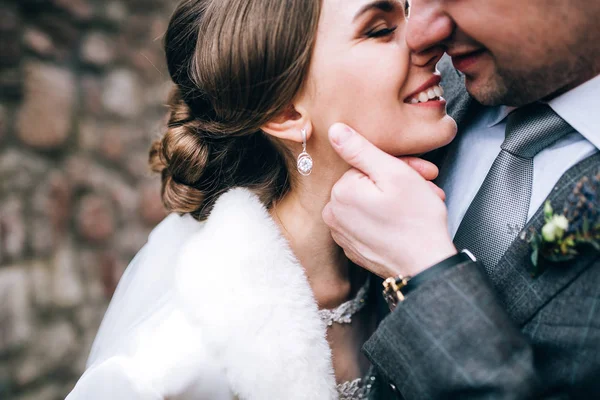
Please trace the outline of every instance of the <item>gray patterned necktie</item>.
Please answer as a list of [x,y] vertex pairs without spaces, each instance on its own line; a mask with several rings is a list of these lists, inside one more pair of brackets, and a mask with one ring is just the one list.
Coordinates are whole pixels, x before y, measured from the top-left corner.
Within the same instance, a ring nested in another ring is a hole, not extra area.
[[559,116],[547,104],[535,103],[516,110],[508,116],[504,141],[501,146],[501,151],[495,160],[482,185],[468,209],[459,227],[454,239],[454,243],[458,249],[468,249],[480,260],[489,272],[493,269],[526,223],[529,208],[533,178],[533,159],[535,155],[574,129]]

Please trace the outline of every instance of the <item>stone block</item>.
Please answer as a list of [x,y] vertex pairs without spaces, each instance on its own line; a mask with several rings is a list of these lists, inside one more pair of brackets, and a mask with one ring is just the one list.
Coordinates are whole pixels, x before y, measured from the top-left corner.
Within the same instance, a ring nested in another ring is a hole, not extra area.
[[[149,83],[154,83],[158,80],[162,81],[161,77],[168,76],[163,50],[159,48],[149,47],[138,49],[136,49],[128,58],[131,64],[144,80]],[[167,97],[162,97],[164,98],[154,100],[153,102],[162,102],[163,105],[166,101]],[[151,101],[153,99],[145,99]]]
[[8,129],[9,122],[8,119],[8,113],[7,109],[4,105],[0,104],[0,142],[6,136],[6,132]]
[[136,147],[139,147],[139,143],[144,136],[140,127],[131,124],[121,123],[104,123],[95,118],[90,117],[81,121],[78,138],[79,146],[84,150],[95,153],[107,160],[113,162],[120,162],[136,153]]
[[32,311],[30,301],[30,286],[28,281],[27,266],[23,265],[18,265],[4,268],[0,268],[0,355],[23,346],[29,342],[33,331]]
[[76,224],[79,234],[88,241],[98,243],[106,241],[115,233],[116,223],[112,204],[106,199],[101,196],[94,194],[85,195],[80,201],[76,217]]
[[27,48],[38,55],[45,57],[49,57],[55,55],[57,50],[55,46],[51,37],[44,32],[39,30],[35,28],[27,28],[23,35],[23,40]]
[[16,396],[13,400],[54,400],[63,399],[66,394],[63,387],[57,383],[48,382],[50,383],[43,384],[41,387],[37,387],[34,389],[26,390],[26,391]]
[[115,60],[115,46],[111,38],[102,32],[91,32],[84,37],[81,49],[81,57],[84,62],[98,67],[105,66]]
[[3,2],[0,6],[0,32],[4,33],[9,32],[14,32],[18,30],[21,22],[17,10],[12,5],[7,2]]
[[40,328],[32,341],[30,346],[26,349],[26,354],[21,358],[15,362],[14,375],[15,383],[19,386],[25,386],[41,378],[50,372],[55,373],[59,371],[72,371],[71,361],[75,355],[80,352],[80,343],[74,329],[70,323],[65,320],[50,321]]
[[22,96],[23,88],[23,79],[21,69],[17,68],[11,68],[7,67],[2,69],[2,73],[0,75],[0,92],[3,98],[19,98]]
[[72,202],[72,191],[71,186],[67,179],[66,175],[61,171],[57,170],[53,170],[48,175],[46,180],[41,186],[41,190],[38,191],[37,197],[44,200],[40,204],[40,210],[51,221],[57,232],[65,232],[70,219],[71,206]]
[[61,147],[67,140],[71,130],[74,111],[76,91],[75,80],[71,71],[51,65],[35,62],[31,62],[25,66],[26,75],[24,101],[17,118],[17,134],[23,143],[36,149],[49,150]]
[[52,274],[52,265],[50,261],[38,261],[33,263],[29,268],[29,272],[33,303],[37,309],[46,309],[52,306],[52,293],[53,283],[51,278]]
[[8,193],[17,194],[26,191],[35,186],[39,180],[50,168],[48,162],[42,158],[32,153],[12,148],[8,148],[0,154],[0,193]]
[[0,263],[10,260],[18,260],[23,256],[25,249],[27,236],[26,229],[25,216],[23,212],[24,205],[22,199],[14,196],[0,201]]
[[78,327],[83,334],[81,340],[81,350],[74,362],[74,370],[83,371],[90,353],[94,340],[98,332],[102,320],[106,311],[106,307],[100,304],[82,306],[76,312],[75,317]]
[[80,250],[79,257],[79,264],[82,274],[82,280],[85,284],[86,296],[86,304],[104,304],[107,299],[103,282],[102,281],[100,265],[102,254],[101,256],[101,251],[86,248]]
[[121,23],[125,22],[128,16],[128,10],[126,5],[123,1],[117,0],[108,1],[104,9],[104,13],[105,11],[104,17],[108,20],[115,23]]
[[99,115],[103,112],[102,95],[102,84],[100,80],[94,76],[90,75],[86,75],[81,78],[82,99],[83,111],[92,115]]
[[149,145],[142,150],[133,152],[124,159],[124,167],[126,172],[131,176],[137,180],[146,180],[149,178],[154,179],[160,182],[160,175],[152,172],[149,166],[148,159],[149,158],[148,153]]
[[118,230],[112,245],[119,253],[125,257],[130,258],[134,256],[144,245],[147,241],[151,228],[146,225],[142,225],[136,220],[130,220],[123,228]]
[[98,262],[99,274],[101,280],[105,298],[110,299],[114,293],[121,277],[127,265],[127,263],[122,260],[113,252],[105,252],[100,255]]
[[143,103],[142,98],[142,92],[139,84],[138,79],[134,73],[125,69],[119,69],[108,75],[104,82],[102,100],[104,107],[109,113],[125,118],[130,118],[138,116],[141,112]]
[[[66,18],[61,13],[51,12],[37,13],[35,20],[37,28],[47,33],[51,37],[56,49],[54,56],[57,60],[66,62],[72,60],[76,53],[77,47],[76,47],[80,40],[81,32],[80,27],[77,22],[70,18]],[[72,0],[62,0],[67,2]]]
[[150,226],[154,226],[164,219],[167,214],[162,202],[161,195],[161,188],[160,181],[157,176],[157,179],[142,184],[140,190],[140,205],[139,207],[142,218],[145,223]]
[[51,0],[55,6],[68,12],[74,18],[79,21],[85,21],[89,20],[93,17],[94,13],[94,9],[92,3],[87,0]]
[[70,181],[76,188],[90,190],[99,193],[103,193],[109,199],[117,204],[119,213],[123,216],[129,216],[137,214],[137,210],[139,193],[130,185],[126,181],[123,177],[116,172],[107,169],[99,165],[88,157],[78,155],[74,155],[66,161],[64,170],[66,171]]
[[52,260],[50,276],[51,288],[51,296],[53,305],[58,308],[73,308],[79,305],[84,299],[84,290],[82,282],[80,278],[79,269],[76,262],[77,258],[75,249],[70,239],[66,239],[57,250]]
[[0,4],[0,66],[13,66],[18,65],[22,56],[22,47],[20,37],[20,27],[21,21],[16,10],[12,5],[4,4]]
[[[158,116],[167,115],[168,111],[165,105],[169,96],[169,95],[173,88],[173,84],[170,82],[165,82],[157,84],[147,85],[145,89],[145,93],[144,98],[146,103],[146,107],[158,110],[159,112]],[[167,125],[161,123],[159,128],[164,129]],[[162,122],[162,118],[156,121],[157,122]]]

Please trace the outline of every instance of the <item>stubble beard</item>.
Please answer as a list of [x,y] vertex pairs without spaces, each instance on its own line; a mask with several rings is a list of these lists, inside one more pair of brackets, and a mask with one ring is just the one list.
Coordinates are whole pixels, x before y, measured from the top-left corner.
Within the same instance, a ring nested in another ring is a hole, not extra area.
[[551,65],[532,69],[501,68],[497,66],[494,74],[481,84],[469,91],[471,95],[480,103],[487,106],[495,106],[502,105],[518,107],[540,100],[549,100],[581,84],[597,75],[600,69],[597,60],[572,56],[559,60]]

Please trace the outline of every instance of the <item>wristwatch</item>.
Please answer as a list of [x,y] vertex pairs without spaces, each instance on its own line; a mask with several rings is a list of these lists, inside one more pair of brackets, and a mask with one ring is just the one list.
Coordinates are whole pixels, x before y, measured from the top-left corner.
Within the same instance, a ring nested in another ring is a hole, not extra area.
[[390,310],[394,310],[397,304],[405,300],[406,294],[413,290],[419,285],[437,275],[442,271],[464,262],[476,262],[476,259],[469,250],[463,249],[462,251],[440,262],[415,276],[414,278],[400,275],[388,278],[382,283],[383,287],[383,296],[390,308]]
[[402,291],[407,285],[412,278],[409,276],[405,276],[399,275],[396,277],[391,277],[384,280],[383,285],[383,295],[390,309],[391,310],[395,309],[398,303],[404,301],[405,297]]

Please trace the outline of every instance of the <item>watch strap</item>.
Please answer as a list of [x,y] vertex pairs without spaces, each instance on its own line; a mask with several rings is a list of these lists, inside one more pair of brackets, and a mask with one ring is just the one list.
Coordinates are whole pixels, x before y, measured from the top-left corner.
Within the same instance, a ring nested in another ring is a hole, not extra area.
[[424,271],[418,274],[414,277],[408,277],[399,276],[386,279],[383,283],[383,296],[392,310],[395,308],[398,303],[404,301],[405,295],[417,288],[419,286],[455,266],[467,262],[476,262],[475,257],[467,250],[465,249],[460,252],[452,256],[445,259]]
[[419,286],[437,276],[447,270],[457,265],[467,262],[476,262],[475,258],[470,251],[465,249],[455,255],[447,258],[424,271],[414,276],[406,285],[402,291],[405,295]]

